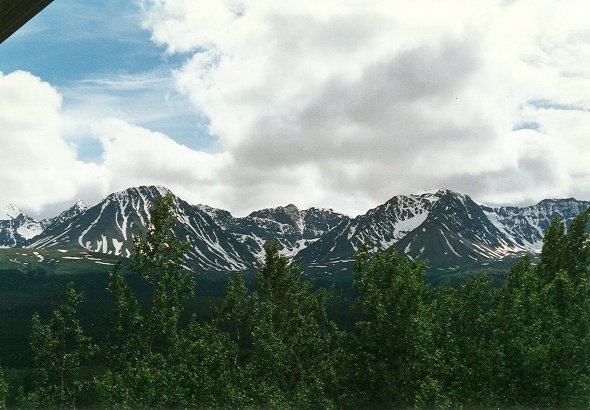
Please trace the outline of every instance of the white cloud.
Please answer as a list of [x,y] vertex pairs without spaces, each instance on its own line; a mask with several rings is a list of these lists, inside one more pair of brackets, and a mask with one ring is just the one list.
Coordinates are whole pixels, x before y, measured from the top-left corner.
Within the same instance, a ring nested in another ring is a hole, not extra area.
[[118,119],[109,118],[96,125],[93,130],[104,149],[102,166],[109,182],[109,188],[113,191],[144,184],[153,184],[166,186],[185,199],[201,198],[218,203],[218,192],[223,190],[223,185],[217,177],[222,169],[231,161],[227,154],[211,154],[194,150],[177,143],[166,135],[133,125]]
[[[204,3],[178,0],[145,1],[145,27],[152,30],[152,39],[172,52],[187,52],[192,57],[176,74],[178,88],[189,96],[196,110],[210,119],[210,132],[219,137],[226,151],[235,158],[234,179],[227,180],[241,200],[254,192],[268,201],[273,195],[259,194],[270,178],[292,189],[274,190],[274,202],[309,198],[310,186],[316,199],[333,197],[336,208],[343,197],[366,197],[374,204],[395,194],[445,186],[465,191],[488,201],[522,202],[571,193],[583,182],[588,187],[587,140],[590,130],[586,112],[540,108],[535,100],[590,109],[587,91],[590,85],[590,32],[587,28],[587,5],[586,1],[556,2],[518,1],[499,6],[495,1],[421,1],[413,2],[320,0],[280,3],[273,1],[239,2],[217,1]],[[309,184],[290,181],[290,174],[302,169]],[[537,130],[517,130],[521,124],[537,124]],[[577,189],[578,193],[589,198],[590,191]],[[361,213],[368,200],[356,208]],[[235,189],[246,184],[248,190]]]
[[[7,135],[22,136],[32,146],[2,145],[27,155],[38,155],[37,162],[68,169],[80,170],[52,180],[63,181],[71,187],[57,189],[63,199],[88,185],[89,175],[99,175],[101,194],[139,184],[163,184],[188,200],[226,208],[239,215],[263,207],[293,202],[302,207],[321,206],[356,214],[399,194],[444,187],[468,193],[481,202],[529,204],[545,197],[574,196],[590,200],[589,144],[590,128],[590,31],[587,27],[587,1],[575,0],[566,2],[522,0],[500,4],[496,1],[420,0],[409,3],[380,0],[303,0],[295,2],[219,0],[204,2],[184,0],[144,0],[142,18],[155,43],[187,58],[172,78],[155,70],[139,76],[99,76],[76,87],[59,90],[71,104],[61,111],[61,98],[52,87],[25,73],[11,73],[11,84],[22,81],[35,90],[32,94],[22,83],[0,95],[0,125]],[[179,138],[154,131],[153,125],[164,118],[186,119],[189,110],[208,123],[208,131],[219,143],[206,152],[175,142]],[[77,160],[74,135],[89,132],[104,148],[101,165],[88,165]],[[34,153],[40,136],[55,143],[46,151]],[[49,203],[49,196],[37,195],[30,203]],[[38,111],[31,115],[31,100]],[[167,94],[175,100],[168,106]]]
[[89,192],[106,191],[106,182],[99,167],[78,161],[75,148],[61,138],[65,123],[61,111],[61,97],[54,88],[29,73],[17,71],[6,75],[0,73],[0,159],[3,168],[0,174],[0,188],[3,198],[22,208],[35,212],[39,212],[48,205],[74,201],[78,195]]

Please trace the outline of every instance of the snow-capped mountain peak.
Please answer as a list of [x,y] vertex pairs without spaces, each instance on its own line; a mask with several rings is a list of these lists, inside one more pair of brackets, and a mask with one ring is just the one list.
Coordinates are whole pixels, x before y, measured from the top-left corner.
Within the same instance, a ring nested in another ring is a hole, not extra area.
[[89,208],[89,204],[83,200],[79,199],[74,205],[73,207],[78,211],[80,212],[84,212]]
[[41,223],[35,220],[8,202],[0,201],[0,247],[10,247],[21,246],[25,241],[34,237],[42,233],[43,227]]
[[0,201],[0,220],[10,220],[14,219],[20,215],[21,214],[23,214],[23,212],[11,204],[7,202],[3,201]]

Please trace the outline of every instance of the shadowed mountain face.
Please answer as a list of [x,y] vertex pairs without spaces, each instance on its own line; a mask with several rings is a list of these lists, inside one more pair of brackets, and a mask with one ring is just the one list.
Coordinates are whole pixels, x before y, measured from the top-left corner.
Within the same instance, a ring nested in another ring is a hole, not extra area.
[[481,262],[491,259],[501,259],[523,251],[513,243],[509,243],[498,228],[491,223],[481,208],[467,196],[456,194],[448,191],[438,193],[439,200],[434,203],[427,217],[421,225],[403,237],[396,245],[397,249],[401,252],[407,253],[415,259],[427,259],[431,261],[437,261],[437,265],[456,266],[469,262]]
[[[504,260],[540,250],[544,231],[557,214],[568,223],[577,215],[590,206],[590,202],[572,199],[545,200],[534,206],[521,208],[513,207],[492,208],[476,204],[469,196],[446,190],[440,190],[435,193],[416,195],[397,196],[362,215],[352,218],[330,210],[311,208],[303,211],[292,205],[256,211],[245,217],[237,218],[226,211],[203,205],[192,205],[174,195],[174,210],[178,218],[177,230],[180,239],[192,243],[186,263],[202,272],[222,272],[254,269],[263,256],[265,243],[276,238],[280,243],[282,252],[291,257],[301,258],[303,267],[316,271],[330,271],[350,262],[356,249],[365,242],[375,250],[395,246],[400,253],[407,253],[412,259],[427,259],[434,268],[445,269]],[[80,201],[57,217],[37,222],[6,202],[0,206],[0,247],[57,248],[76,248],[128,257],[132,251],[134,234],[145,231],[151,205],[157,197],[170,193],[165,187],[141,186],[112,194],[92,208]]]

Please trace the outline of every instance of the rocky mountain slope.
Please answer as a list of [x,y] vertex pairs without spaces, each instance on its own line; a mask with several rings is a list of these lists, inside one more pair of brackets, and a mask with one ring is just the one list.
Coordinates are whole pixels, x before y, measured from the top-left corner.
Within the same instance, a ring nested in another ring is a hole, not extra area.
[[24,245],[28,239],[32,238],[42,233],[44,228],[44,223],[37,221],[30,217],[20,210],[7,202],[0,201],[0,247],[19,247]]
[[[227,211],[203,205],[192,205],[174,195],[174,210],[178,217],[178,233],[181,240],[190,240],[191,248],[187,257],[187,265],[208,272],[222,272],[253,269],[262,258],[264,244],[271,239],[278,239],[284,254],[301,259],[303,267],[319,272],[337,269],[352,260],[354,251],[365,241],[375,250],[395,245],[398,251],[409,254],[413,259],[428,259],[432,267],[439,269],[452,269],[518,257],[527,252],[537,253],[541,248],[543,233],[555,216],[560,215],[568,223],[577,215],[590,206],[590,202],[571,199],[545,200],[534,206],[493,208],[476,204],[469,196],[446,190],[431,193],[395,196],[382,205],[354,218],[330,210],[311,208],[303,211],[292,205],[256,211],[245,217],[235,217]],[[90,207],[81,201],[54,218],[36,221],[8,203],[0,203],[0,247],[13,247],[81,249],[126,257],[131,253],[134,233],[145,230],[152,202],[159,196],[171,193],[166,187],[142,186],[111,194],[97,205]]]

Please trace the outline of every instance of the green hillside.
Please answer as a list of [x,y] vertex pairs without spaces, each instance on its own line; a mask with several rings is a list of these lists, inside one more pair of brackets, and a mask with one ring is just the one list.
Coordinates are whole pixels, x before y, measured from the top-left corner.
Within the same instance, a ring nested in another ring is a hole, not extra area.
[[20,272],[32,276],[52,275],[57,274],[64,275],[98,273],[107,271],[114,263],[119,258],[115,256],[91,252],[81,249],[38,249],[16,248],[4,248],[0,250],[0,271],[9,271]]

